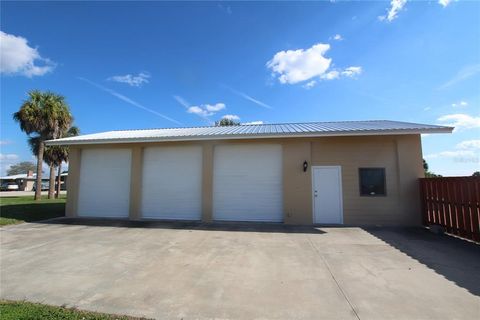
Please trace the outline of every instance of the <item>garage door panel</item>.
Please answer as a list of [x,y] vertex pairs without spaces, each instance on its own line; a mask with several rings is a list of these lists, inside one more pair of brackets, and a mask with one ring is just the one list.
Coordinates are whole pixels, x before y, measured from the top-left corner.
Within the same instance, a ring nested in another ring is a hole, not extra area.
[[124,218],[129,216],[130,187],[131,157],[131,149],[84,149],[81,154],[80,177],[78,203],[78,215],[88,217],[120,217]]
[[145,148],[143,158],[142,191],[141,209],[142,217],[156,219],[174,219],[197,220],[201,218],[202,150],[201,146],[182,146],[180,147],[153,147]]
[[280,145],[242,145],[216,146],[214,152],[214,179],[213,202],[213,217],[217,220],[244,221],[283,221],[282,174],[282,150]]

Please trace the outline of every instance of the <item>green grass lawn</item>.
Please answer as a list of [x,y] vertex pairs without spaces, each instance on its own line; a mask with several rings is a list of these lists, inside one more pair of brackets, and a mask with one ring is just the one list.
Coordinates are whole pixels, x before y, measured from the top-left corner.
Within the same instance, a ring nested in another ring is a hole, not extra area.
[[124,316],[112,315],[83,311],[71,308],[57,307],[34,303],[24,302],[4,301],[0,301],[0,319],[5,320],[28,320],[41,319],[58,320],[107,320],[120,319],[124,320],[143,319],[145,318],[137,318]]
[[32,196],[10,197],[0,197],[0,226],[25,222],[29,222],[42,220],[64,216],[65,214],[65,207],[66,195],[60,195],[60,199],[53,199],[49,200],[45,197],[38,201],[34,201]]

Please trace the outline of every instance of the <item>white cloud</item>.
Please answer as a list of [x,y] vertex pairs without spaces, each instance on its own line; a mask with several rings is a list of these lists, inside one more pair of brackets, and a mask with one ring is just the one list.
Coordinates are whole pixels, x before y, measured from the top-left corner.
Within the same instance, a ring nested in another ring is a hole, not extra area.
[[206,110],[212,112],[217,112],[221,110],[226,108],[225,104],[223,103],[218,103],[214,105],[206,104],[205,106]]
[[187,112],[195,114],[200,116],[205,117],[211,116],[217,113],[217,112],[226,108],[226,105],[223,103],[218,103],[216,104],[205,104],[197,106],[190,106],[187,108]]
[[336,71],[337,70],[333,70],[326,73],[325,73],[319,78],[323,79],[328,80],[338,79],[340,75],[340,72]]
[[19,158],[20,157],[16,154],[6,154],[0,153],[0,160],[4,161],[13,160],[18,160]]
[[438,3],[444,7],[446,7],[453,1],[451,0],[439,0]]
[[141,104],[133,100],[128,97],[113,90],[105,87],[101,85],[87,79],[86,78],[78,77],[79,80],[89,83],[91,85],[96,87],[101,90],[106,92],[119,99],[139,109],[149,112],[165,119],[174,123],[181,125],[182,123],[176,120],[156,111]]
[[465,101],[461,101],[457,103],[453,103],[452,106],[452,107],[456,108],[454,107],[464,107],[468,106],[468,103]]
[[353,77],[357,75],[361,74],[362,70],[363,69],[359,66],[352,66],[345,69],[340,73],[343,75],[349,77]]
[[240,117],[236,115],[226,114],[228,115],[224,115],[222,118],[222,119],[235,120],[240,120]]
[[329,70],[332,60],[331,58],[326,58],[324,55],[331,45],[319,43],[307,49],[303,49],[283,51],[276,53],[273,58],[265,65],[272,70],[272,75],[278,77],[279,82],[283,84],[294,84],[305,81],[311,80],[302,86],[308,90],[317,84],[316,78],[323,80],[331,80],[338,79],[342,77],[354,77],[362,72],[361,66],[351,66],[344,69],[337,69]]
[[192,106],[187,109],[188,114],[189,113],[191,113],[203,116],[207,116],[208,115],[206,110],[204,110],[201,108],[197,106]]
[[37,49],[29,46],[27,39],[19,36],[16,36],[0,31],[0,73],[15,75],[15,74],[22,75],[27,77],[40,76],[52,71],[56,66],[56,64],[48,59],[41,56]]
[[337,34],[333,36],[333,39],[337,41],[342,41],[343,39],[343,37],[339,34]]
[[267,62],[266,66],[271,69],[273,74],[278,76],[279,81],[282,83],[294,84],[300,82],[322,75],[327,71],[330,66],[332,59],[324,56],[331,46],[328,44],[318,43],[307,49],[290,50],[277,52],[271,60]]
[[310,81],[304,85],[303,86],[304,88],[309,89],[315,86],[317,82],[316,80],[312,80]]
[[480,73],[480,64],[475,64],[477,65],[472,65],[466,66],[461,69],[449,80],[441,85],[441,86],[437,89],[442,90],[454,85]]
[[469,150],[458,150],[454,151],[444,151],[437,153],[426,155],[425,154],[425,158],[429,159],[433,158],[446,157],[450,158],[454,157],[465,156],[473,156],[475,155],[473,151]]
[[[430,154],[424,156],[425,159],[442,159],[440,160],[450,159],[457,163],[469,163],[474,164],[478,169],[477,164],[480,164],[480,139],[475,139],[473,140],[464,140],[457,144],[453,150],[448,150]],[[470,175],[471,173],[467,174]]]
[[11,144],[14,142],[10,140],[0,140],[0,145],[6,145]]
[[390,8],[387,9],[387,14],[382,16],[378,16],[379,20],[384,21],[382,20],[387,20],[390,22],[397,18],[398,14],[403,8],[408,0],[392,0],[390,3]]
[[107,80],[122,83],[124,83],[134,87],[139,87],[145,84],[149,83],[150,74],[149,74],[145,72],[142,72],[137,75],[134,75],[130,74],[113,76],[107,79]]
[[243,125],[260,125],[265,123],[262,121],[250,121],[252,122],[247,122],[241,124]]
[[6,171],[14,164],[18,162],[19,158],[20,157],[16,154],[8,154],[0,153],[0,175],[6,175]]
[[465,140],[456,145],[457,150],[458,149],[465,150],[480,149],[480,140]]
[[198,106],[192,106],[187,100],[180,96],[174,94],[173,98],[181,105],[186,108],[188,113],[196,114],[197,115],[206,121],[211,125],[211,121],[207,118],[207,114],[209,112],[205,110]]
[[[355,76],[361,74],[363,68],[359,67],[352,66],[347,68],[343,70],[332,70],[323,74],[319,77],[322,80],[331,80],[338,79],[342,77],[355,78]],[[317,80],[312,80],[302,86],[307,89],[311,89],[313,87],[317,84]]]
[[431,107],[428,106],[426,107],[422,110],[427,111],[431,110]]
[[444,151],[427,155],[424,157],[428,159],[441,158],[451,158],[457,162],[461,162],[480,163],[480,140],[466,140],[461,142],[456,145],[455,150]]
[[220,102],[215,104],[213,104],[191,105],[187,100],[180,96],[176,95],[172,97],[181,105],[187,109],[186,112],[197,115],[205,120],[210,123],[211,121],[207,118],[214,115],[221,110],[226,109],[226,105]]
[[445,115],[437,119],[438,121],[442,122],[442,125],[452,126],[455,127],[455,131],[457,131],[463,129],[467,129],[480,128],[480,117],[473,117],[469,115],[465,114],[448,114],[450,115]]
[[456,150],[452,151],[445,151],[437,153],[426,155],[425,156],[426,159],[445,158],[452,158],[457,162],[475,162],[473,163],[479,162],[479,154],[471,150]]

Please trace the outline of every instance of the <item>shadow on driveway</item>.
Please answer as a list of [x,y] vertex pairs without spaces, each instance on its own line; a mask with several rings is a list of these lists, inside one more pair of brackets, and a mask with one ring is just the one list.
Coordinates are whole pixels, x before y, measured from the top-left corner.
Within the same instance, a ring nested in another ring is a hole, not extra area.
[[370,228],[366,227],[364,230],[433,270],[448,280],[453,282],[457,285],[464,288],[476,296],[480,296],[480,245],[461,239],[446,235],[436,235],[423,228],[387,228],[375,227]]
[[38,222],[41,223],[56,224],[77,225],[111,227],[146,228],[172,229],[193,230],[216,231],[260,232],[271,233],[293,233],[320,234],[326,233],[319,226],[309,226],[287,225],[280,223],[241,222],[219,222],[205,223],[194,221],[149,221],[147,220],[137,221],[114,219],[88,218],[59,218]]

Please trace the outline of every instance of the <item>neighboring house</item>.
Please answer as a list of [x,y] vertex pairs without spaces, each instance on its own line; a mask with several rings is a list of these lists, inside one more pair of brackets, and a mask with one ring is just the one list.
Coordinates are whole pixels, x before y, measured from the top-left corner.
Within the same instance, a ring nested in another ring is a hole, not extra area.
[[[30,191],[34,190],[36,178],[36,173],[30,171],[25,174],[20,174],[0,177],[0,185],[4,185],[8,183],[16,183],[18,186],[18,191]],[[61,189],[66,190],[65,186],[67,177],[69,172],[63,172],[61,175]],[[49,178],[42,177],[42,190],[47,190],[49,185]]]
[[0,185],[4,186],[5,184],[14,183],[18,185],[18,189],[16,190],[23,191],[31,191],[35,182],[36,176],[32,171],[28,171],[28,173],[22,174],[13,175],[0,177]]
[[66,214],[70,217],[98,217],[140,219],[169,219],[213,221],[261,221],[294,224],[402,225],[415,225],[420,223],[418,178],[423,177],[421,133],[451,133],[453,128],[449,127],[389,121],[353,121],[349,122],[328,122],[276,124],[113,131],[48,141],[47,145],[70,145],[69,186]]

